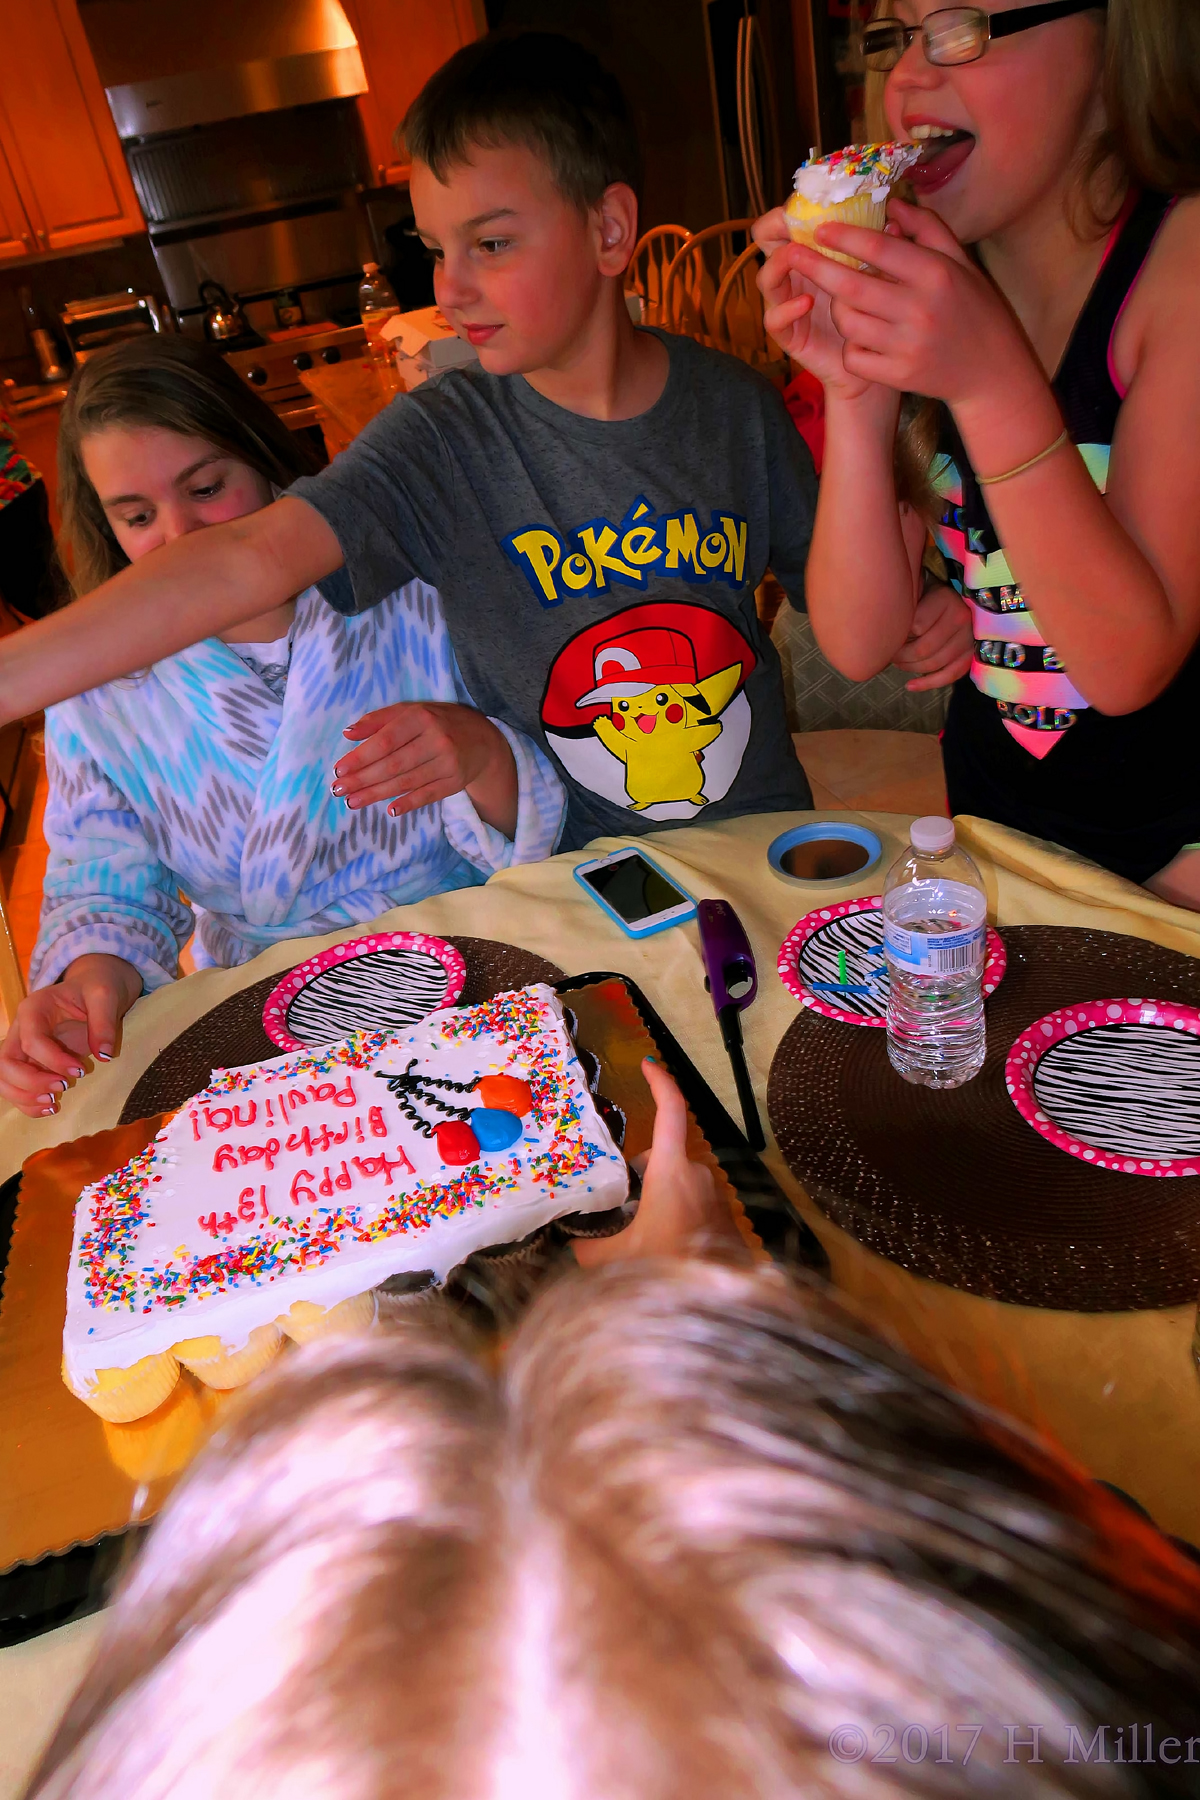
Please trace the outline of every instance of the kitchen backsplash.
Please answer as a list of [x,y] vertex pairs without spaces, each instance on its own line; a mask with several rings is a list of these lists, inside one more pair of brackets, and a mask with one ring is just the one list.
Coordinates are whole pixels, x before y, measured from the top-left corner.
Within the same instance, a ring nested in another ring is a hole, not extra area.
[[130,288],[165,299],[165,292],[146,236],[125,238],[118,247],[7,267],[0,264],[0,379],[11,379],[21,386],[38,381],[39,374],[17,298],[19,288],[30,287],[47,325],[57,330],[57,314],[66,301],[90,298]]

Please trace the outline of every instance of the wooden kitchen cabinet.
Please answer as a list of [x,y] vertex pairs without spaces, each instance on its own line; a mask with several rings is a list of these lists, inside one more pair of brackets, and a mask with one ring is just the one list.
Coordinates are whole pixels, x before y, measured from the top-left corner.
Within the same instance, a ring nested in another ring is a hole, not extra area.
[[32,227],[27,217],[17,188],[2,147],[0,147],[0,262],[30,255],[38,249]]
[[431,74],[459,48],[485,33],[484,0],[341,0],[357,38],[370,90],[358,101],[375,182],[381,185],[408,179],[409,161],[394,148],[393,137],[409,106]]
[[38,0],[4,7],[3,51],[0,55],[0,259],[77,247],[145,229],[100,80],[80,20],[76,0]]

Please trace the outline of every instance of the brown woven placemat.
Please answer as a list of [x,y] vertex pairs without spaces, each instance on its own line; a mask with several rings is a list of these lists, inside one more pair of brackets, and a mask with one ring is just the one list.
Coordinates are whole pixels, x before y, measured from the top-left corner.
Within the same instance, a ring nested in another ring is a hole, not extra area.
[[904,1082],[887,1061],[885,1034],[828,1020],[808,1010],[799,1013],[778,1046],[768,1082],[768,1111],[783,1156],[813,1199],[835,1223],[866,1246],[918,1275],[1007,1302],[1082,1312],[1148,1309],[1185,1303],[1200,1294],[1200,1178],[1149,1178],[1096,1169],[1056,1149],[1024,1123],[1006,1092],[1002,1070],[1012,1042],[1037,1018],[1064,1006],[1099,998],[1149,997],[1200,1005],[1200,961],[1132,937],[1060,926],[1005,927],[1008,974],[986,1006],[988,1047],[981,1075],[959,1089],[939,1093]]
[[[212,1069],[262,1061],[282,1054],[263,1029],[262,1013],[267,997],[287,972],[281,971],[240,991],[210,1010],[169,1044],[142,1074],[129,1095],[120,1115],[120,1124],[175,1109],[208,1084]],[[446,939],[462,953],[468,973],[458,1004],[471,1006],[504,991],[539,981],[551,983],[562,979],[565,972],[547,960],[522,948],[486,939],[463,937]]]

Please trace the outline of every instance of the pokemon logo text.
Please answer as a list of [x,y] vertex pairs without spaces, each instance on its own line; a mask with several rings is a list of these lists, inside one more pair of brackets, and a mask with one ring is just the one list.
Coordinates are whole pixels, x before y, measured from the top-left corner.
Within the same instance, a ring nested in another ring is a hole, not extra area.
[[541,525],[530,525],[504,539],[503,548],[529,581],[543,608],[555,607],[572,595],[592,595],[606,591],[610,584],[643,588],[652,579],[665,575],[696,585],[719,581],[733,587],[744,586],[748,521],[734,514],[712,511],[707,528],[695,511],[656,515],[645,497],[639,497],[618,525],[601,515],[573,531],[571,548],[556,531]]

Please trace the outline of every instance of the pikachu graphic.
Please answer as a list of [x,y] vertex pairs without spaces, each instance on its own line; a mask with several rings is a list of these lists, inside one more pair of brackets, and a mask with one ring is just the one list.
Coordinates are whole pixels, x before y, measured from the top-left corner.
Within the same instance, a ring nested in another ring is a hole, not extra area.
[[634,812],[669,802],[687,802],[698,807],[707,803],[701,754],[723,731],[720,716],[738,689],[743,669],[739,661],[699,681],[694,646],[686,634],[666,627],[644,627],[597,646],[594,657],[594,687],[575,702],[577,709],[607,702],[611,710],[594,718],[591,726],[603,745],[625,767],[625,789]]

